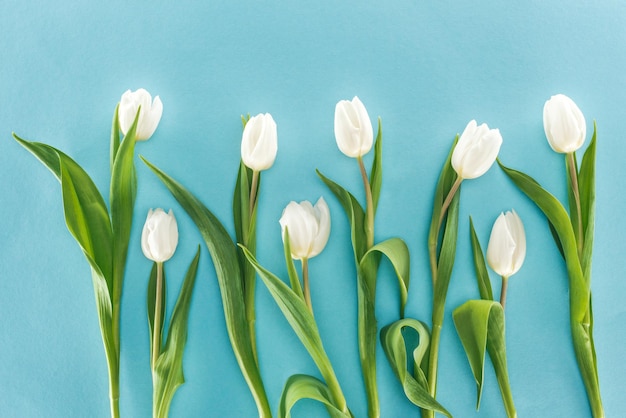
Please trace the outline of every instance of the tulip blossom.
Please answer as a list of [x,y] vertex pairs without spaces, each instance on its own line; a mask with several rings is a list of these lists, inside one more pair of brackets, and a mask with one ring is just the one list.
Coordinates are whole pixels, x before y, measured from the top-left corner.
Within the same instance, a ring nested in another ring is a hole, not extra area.
[[552,149],[559,153],[571,153],[579,149],[584,144],[586,133],[586,123],[582,113],[573,100],[563,94],[559,94],[551,97],[545,104],[543,111],[543,117],[545,134]]
[[372,147],[373,143],[373,128],[368,113],[362,102],[355,96],[352,101],[344,100],[337,103],[335,110],[334,131],[338,148],[347,156],[353,158],[358,158],[368,153]]
[[150,209],[142,232],[141,243],[143,253],[149,259],[158,263],[162,263],[170,259],[173,255],[176,249],[178,241],[178,232],[177,223],[172,211],[165,213],[163,209],[159,208],[154,210]]
[[285,229],[288,229],[292,258],[302,260],[311,258],[319,254],[324,248],[328,240],[330,232],[330,214],[329,209],[323,197],[320,197],[314,207],[308,200],[298,203],[292,201],[286,206],[280,219],[280,223],[284,240],[284,235]]
[[156,96],[153,101],[150,93],[143,89],[139,89],[134,92],[127,90],[122,96],[119,104],[118,117],[120,128],[125,136],[136,118],[137,112],[141,107],[137,126],[136,135],[136,140],[147,140],[152,136],[156,129],[162,116],[163,106],[159,96]]
[[517,272],[523,264],[526,252],[526,242],[523,222],[514,210],[501,213],[494,223],[491,233],[487,251],[487,260],[491,268],[500,275],[505,277],[509,277]]
[[502,138],[498,129],[491,129],[484,123],[478,126],[475,120],[471,120],[468,124],[459,139],[457,144],[454,149],[451,160],[452,166],[461,179],[471,179],[479,177],[485,173],[492,165],[496,159],[502,142]]
[[242,138],[241,147],[241,157],[245,165],[251,169],[258,172],[270,168],[273,164],[275,160],[277,152],[277,127],[275,122],[269,113],[256,115],[248,120],[245,126]]

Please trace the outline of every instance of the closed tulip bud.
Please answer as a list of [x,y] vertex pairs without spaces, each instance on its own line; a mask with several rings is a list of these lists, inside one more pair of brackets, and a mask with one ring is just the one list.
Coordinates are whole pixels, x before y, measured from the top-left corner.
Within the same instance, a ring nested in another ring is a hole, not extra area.
[[519,271],[524,261],[526,250],[526,239],[523,224],[517,213],[513,210],[505,213],[501,213],[494,223],[490,237],[487,252],[487,260],[491,268],[500,275],[507,278]]
[[158,263],[164,262],[170,259],[173,255],[176,249],[178,241],[178,232],[177,223],[172,211],[165,213],[163,209],[159,208],[154,210],[150,209],[142,232],[142,237],[141,244],[144,255],[149,259]]
[[498,129],[491,129],[484,123],[478,126],[475,120],[469,122],[458,141],[454,149],[451,160],[451,164],[458,175],[463,179],[471,179],[476,178],[484,174],[492,165],[496,159],[502,142],[502,138]]
[[544,130],[549,143],[552,149],[559,153],[571,153],[579,149],[584,144],[586,133],[586,123],[583,114],[574,102],[569,97],[559,94],[551,97],[545,104],[543,111]]
[[134,92],[127,90],[122,96],[119,104],[118,117],[120,128],[124,135],[128,132],[134,121],[140,106],[141,108],[136,131],[136,140],[147,140],[153,135],[160,121],[162,114],[163,106],[159,96],[156,96],[153,101],[150,93],[143,89],[139,89]]
[[334,131],[338,148],[347,156],[353,158],[358,158],[368,153],[372,147],[373,143],[373,128],[368,113],[362,102],[355,96],[352,101],[344,100],[337,103],[335,110]]
[[249,119],[245,126],[242,138],[241,147],[241,157],[244,164],[251,169],[255,171],[260,171],[265,170],[271,167],[275,160],[277,152],[277,127],[275,122],[269,113],[259,114]]
[[320,197],[314,207],[308,200],[298,203],[292,201],[285,208],[279,221],[282,231],[284,241],[285,235],[285,229],[288,229],[292,259],[309,259],[319,254],[324,248],[328,240],[330,232],[330,214],[329,209],[323,197]]

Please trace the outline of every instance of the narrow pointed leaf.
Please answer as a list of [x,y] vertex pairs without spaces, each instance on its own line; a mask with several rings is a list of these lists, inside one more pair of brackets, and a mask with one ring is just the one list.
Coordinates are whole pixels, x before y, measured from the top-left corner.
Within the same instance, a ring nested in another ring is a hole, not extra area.
[[110,144],[110,168],[112,173],[116,155],[120,144],[120,128],[118,115],[119,111],[119,103],[116,107],[112,123],[111,135]]
[[364,228],[365,220],[365,212],[354,196],[338,184],[324,176],[318,169],[316,171],[318,175],[340,202],[345,211],[351,226],[351,236],[355,260],[357,266],[367,249],[367,242]]
[[329,359],[324,349],[319,331],[313,315],[303,300],[288,286],[276,276],[261,266],[255,258],[246,248],[242,248],[249,262],[253,265],[259,276],[263,281],[285,317],[320,371],[333,396],[333,403],[339,410],[347,412],[347,406]]
[[377,252],[385,256],[391,263],[398,279],[400,295],[400,318],[404,317],[404,309],[407,301],[410,276],[410,256],[408,248],[405,242],[399,238],[392,238],[377,244],[368,251],[364,256],[361,262],[363,268],[365,268],[365,262],[371,255]]
[[[150,348],[151,358],[150,364],[153,364],[152,358],[154,337],[154,323],[155,313],[156,293],[157,271],[157,264],[155,261],[151,270],[148,284],[147,297],[147,313],[149,329]],[[164,322],[165,317],[167,294],[166,277],[165,270],[163,267],[162,287],[162,299],[164,302],[159,313],[161,326],[160,332],[162,336],[165,320]]]
[[[429,349],[430,337],[428,329],[425,324],[414,319],[406,318],[395,322],[383,328],[381,332],[381,342],[388,360],[396,376],[402,385],[405,394],[412,403],[424,409],[435,411],[451,418],[452,416],[440,403],[429,394],[427,380],[422,367]],[[403,333],[404,329],[411,329],[419,334],[418,345],[412,350],[414,373],[415,377],[410,374],[407,361],[406,342]]]
[[583,273],[589,283],[590,282],[591,272],[591,260],[594,237],[595,203],[595,174],[596,136],[596,125],[594,122],[594,132],[590,143],[586,150],[582,160],[579,176],[579,186],[581,202],[581,213],[584,231],[583,252],[581,262]]
[[155,166],[142,158],[144,162],[159,178],[189,215],[196,225],[204,239],[211,256],[216,272],[221,294],[227,330],[236,359],[255,400],[260,416],[271,417],[271,412],[257,363],[254,355],[246,318],[240,268],[236,248],[226,230],[216,217],[193,195],[181,185]]
[[378,118],[378,130],[374,150],[374,160],[373,162],[369,181],[372,194],[373,207],[374,215],[377,209],[382,183],[382,123],[380,118]]
[[470,236],[472,248],[475,271],[476,271],[477,282],[481,299],[486,300],[493,300],[493,294],[489,276],[482,250],[474,227],[472,218],[470,216]]
[[440,251],[437,269],[437,277],[434,290],[434,311],[436,311],[438,316],[442,317],[449,284],[451,278],[456,252],[456,247],[458,232],[459,205],[460,193],[457,192],[448,209]]
[[288,228],[285,228],[284,237],[283,239],[284,243],[284,254],[289,278],[291,287],[295,294],[304,301],[304,296],[299,277],[298,276],[291,253],[289,237]]
[[196,277],[200,253],[200,245],[191,263],[183,282],[176,304],[172,313],[166,344],[156,363],[154,374],[154,407],[155,416],[161,418],[167,418],[171,402],[178,387],[184,383],[183,362],[184,349],[187,341],[188,318],[191,300]]
[[282,418],[291,418],[291,408],[301,399],[311,399],[323,403],[326,407],[329,414],[332,418],[349,418],[353,416],[349,413],[343,412],[335,407],[330,391],[326,385],[318,379],[307,375],[297,374],[290,377],[285,384],[281,397],[278,416]]
[[573,166],[566,154],[565,157],[565,161],[566,173],[567,185],[568,199],[570,220],[572,225],[573,231],[576,238],[577,242],[584,237],[579,237],[578,228],[578,224],[583,221],[580,218],[582,214],[578,212],[578,208],[576,202],[573,185],[570,173],[572,170],[578,177],[578,166],[575,153],[573,155]]

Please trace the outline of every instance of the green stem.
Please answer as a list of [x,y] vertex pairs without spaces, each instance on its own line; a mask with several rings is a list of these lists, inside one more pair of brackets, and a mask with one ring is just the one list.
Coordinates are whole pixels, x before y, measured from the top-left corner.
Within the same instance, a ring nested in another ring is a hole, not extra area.
[[358,156],[357,159],[359,166],[360,171],[364,186],[366,197],[366,208],[367,222],[365,226],[365,230],[367,239],[367,250],[374,246],[374,213],[373,200],[372,193],[365,167],[363,162],[362,157]]
[[509,277],[504,276],[502,276],[502,285],[500,299],[500,304],[502,305],[503,311],[505,308],[507,292],[508,278]]
[[307,306],[313,315],[313,311],[310,292],[309,278],[308,267],[308,259],[304,257],[301,261],[302,265],[303,285],[304,300]]
[[110,400],[111,418],[119,418],[120,414],[119,409],[119,371],[109,362],[109,382]]
[[254,170],[253,173],[252,181],[251,186],[249,204],[249,218],[251,221],[256,204],[257,193],[259,176],[259,171]]
[[162,341],[161,334],[162,328],[161,319],[161,315],[163,303],[163,262],[157,262],[157,276],[155,294],[154,323],[152,349],[152,370],[156,370],[156,363],[160,354]]
[[[250,336],[251,346],[255,361],[258,365],[258,358],[256,340],[255,321],[256,323],[255,306],[256,272],[250,266],[246,265],[243,270],[244,300],[248,330]],[[260,172],[254,169],[251,185],[249,200],[249,222],[252,223],[257,202],[257,195]],[[256,245],[250,245],[249,225],[244,225],[244,245],[252,249],[254,254]]]

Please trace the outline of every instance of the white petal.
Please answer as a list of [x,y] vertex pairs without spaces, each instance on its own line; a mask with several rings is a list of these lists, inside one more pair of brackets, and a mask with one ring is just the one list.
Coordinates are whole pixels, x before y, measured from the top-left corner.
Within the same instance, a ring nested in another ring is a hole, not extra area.
[[322,196],[320,197],[315,205],[315,216],[318,226],[317,236],[315,237],[311,253],[308,257],[313,257],[319,254],[325,247],[328,241],[331,229],[330,214],[328,206]]

